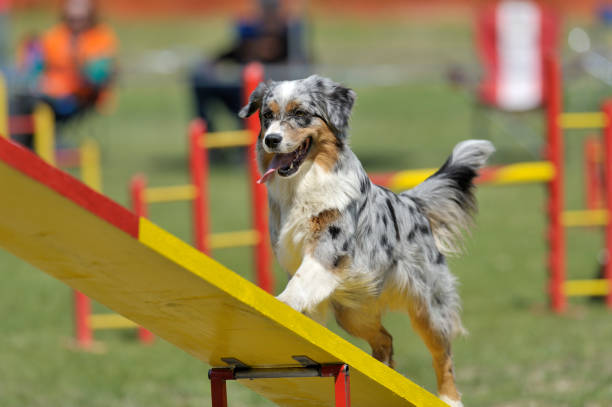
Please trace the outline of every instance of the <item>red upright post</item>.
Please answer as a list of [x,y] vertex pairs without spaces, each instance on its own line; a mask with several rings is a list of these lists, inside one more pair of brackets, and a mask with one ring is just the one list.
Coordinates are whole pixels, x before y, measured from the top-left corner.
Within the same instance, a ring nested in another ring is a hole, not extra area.
[[[147,183],[146,177],[142,174],[138,174],[131,179],[129,187],[132,206],[134,213],[140,217],[147,218],[148,216],[147,204],[144,196]],[[154,335],[149,331],[142,327],[138,327],[138,332],[139,340],[143,343],[152,343],[154,340]]]
[[334,383],[335,407],[351,407],[351,383],[348,365],[325,365],[321,366],[321,376],[334,376]]
[[612,308],[612,220],[610,214],[612,214],[612,100],[609,100],[604,103],[603,112],[606,118],[606,125],[604,129],[604,166],[605,174],[604,178],[605,186],[605,205],[608,215],[608,221],[605,229],[606,259],[604,272],[604,276],[608,281],[608,292],[606,296],[606,304],[608,308]]
[[546,76],[547,135],[547,157],[554,169],[554,178],[549,182],[548,207],[549,223],[548,228],[549,250],[549,293],[551,300],[551,306],[555,312],[562,312],[567,304],[563,288],[565,277],[565,235],[562,220],[562,213],[564,206],[564,199],[563,142],[562,131],[559,121],[563,106],[562,97],[561,74],[558,59],[552,55],[548,55],[545,60]]
[[89,322],[89,317],[91,313],[91,306],[89,298],[85,295],[77,290],[73,290],[74,296],[75,318],[75,327],[76,343],[78,347],[85,348],[90,347],[93,341],[93,334]]
[[[267,200],[265,186],[257,183],[259,176],[259,169],[257,168],[256,153],[256,143],[260,133],[260,125],[258,115],[253,115],[245,120],[246,128],[252,132],[253,141],[248,148],[248,152],[247,163],[253,199],[253,207],[252,216],[254,228],[259,233],[259,241],[254,248],[254,258],[256,269],[256,282],[258,286],[270,293],[274,292],[274,282],[272,272],[272,262],[268,228]],[[245,67],[243,75],[244,89],[244,99],[246,104],[250,95],[255,89],[259,83],[263,81],[263,66],[258,63],[251,63]]]
[[234,374],[232,368],[216,368],[209,370],[209,378],[211,382],[211,402],[212,407],[227,407],[227,401],[226,380],[234,380]]
[[199,250],[208,255],[211,253],[208,239],[209,233],[209,219],[208,188],[209,166],[208,151],[204,146],[204,142],[207,129],[206,122],[201,119],[195,119],[190,123],[189,130],[189,150],[190,162],[191,182],[195,190],[195,196],[192,202],[192,207],[194,223],[194,237],[195,247]]

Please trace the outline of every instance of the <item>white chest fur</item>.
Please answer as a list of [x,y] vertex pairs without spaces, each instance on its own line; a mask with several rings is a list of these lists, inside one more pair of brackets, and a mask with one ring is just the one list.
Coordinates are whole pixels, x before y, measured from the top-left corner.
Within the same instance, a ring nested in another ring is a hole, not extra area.
[[355,174],[331,173],[311,162],[305,162],[296,176],[286,179],[275,176],[268,184],[270,196],[278,203],[279,212],[278,239],[275,250],[279,262],[285,271],[293,275],[301,263],[305,252],[305,245],[310,235],[310,219],[325,210],[332,209],[337,209],[341,212],[359,195],[358,178]]

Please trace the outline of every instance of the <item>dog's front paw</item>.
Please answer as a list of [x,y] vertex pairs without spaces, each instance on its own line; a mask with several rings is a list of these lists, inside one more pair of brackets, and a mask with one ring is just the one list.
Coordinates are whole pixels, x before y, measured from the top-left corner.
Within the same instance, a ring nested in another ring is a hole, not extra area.
[[283,291],[281,294],[276,297],[278,300],[288,305],[294,309],[299,312],[303,312],[303,307],[300,301],[298,301],[296,297],[292,295],[287,295],[287,291]]
[[462,402],[460,401],[462,400],[454,400],[445,395],[442,395],[441,394],[440,399],[451,407],[464,407]]

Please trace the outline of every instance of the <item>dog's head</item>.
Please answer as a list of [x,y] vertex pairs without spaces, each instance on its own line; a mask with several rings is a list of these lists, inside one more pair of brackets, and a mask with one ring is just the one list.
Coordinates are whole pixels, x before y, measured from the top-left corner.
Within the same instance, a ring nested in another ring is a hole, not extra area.
[[262,178],[264,182],[274,174],[286,178],[298,173],[303,163],[310,160],[329,171],[333,169],[337,161],[339,152],[343,148],[352,107],[356,97],[355,92],[328,79],[314,75],[305,79],[292,81],[260,83],[250,96],[248,103],[238,114],[244,119],[259,110],[261,130],[258,140],[258,158],[264,174]]

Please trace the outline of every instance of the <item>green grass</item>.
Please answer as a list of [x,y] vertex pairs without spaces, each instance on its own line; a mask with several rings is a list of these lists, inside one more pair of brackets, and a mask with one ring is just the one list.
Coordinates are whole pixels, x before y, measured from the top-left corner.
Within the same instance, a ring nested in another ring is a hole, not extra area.
[[[487,187],[479,190],[480,212],[476,228],[463,256],[450,262],[453,270],[460,278],[465,324],[471,335],[457,340],[454,347],[458,383],[467,406],[604,406],[612,404],[612,353],[609,349],[612,328],[610,313],[598,304],[573,299],[566,315],[556,316],[548,312],[546,296],[545,191],[542,186]],[[0,252],[0,405],[5,406],[209,406],[207,366],[159,339],[151,348],[138,345],[132,332],[104,332],[96,335],[106,346],[105,354],[78,353],[67,348],[72,329],[70,291],[67,287],[10,255]],[[369,171],[435,166],[442,163],[455,143],[472,135],[470,97],[445,85],[442,75],[444,65],[449,62],[474,63],[468,24],[464,19],[439,19],[432,22],[406,18],[372,21],[342,17],[318,17],[313,26],[313,46],[318,60],[326,64],[363,65],[378,63],[402,64],[415,72],[415,80],[397,86],[375,87],[349,82],[359,94],[352,124],[352,146]],[[111,116],[97,117],[73,129],[67,136],[75,141],[85,133],[95,136],[103,147],[104,191],[120,203],[127,204],[127,183],[132,173],[145,172],[153,186],[187,182],[185,131],[192,109],[186,84],[181,77],[134,73],[128,69],[148,49],[179,48],[213,50],[228,40],[229,30],[221,18],[190,18],[146,21],[112,20],[122,40],[121,59],[126,68],[118,87],[118,107]],[[249,224],[245,171],[240,165],[215,166],[211,177],[213,230],[235,230]],[[403,315],[390,314],[385,324],[394,337],[399,372],[433,392],[436,388],[429,354]],[[602,240],[599,230],[582,230],[568,233],[568,272],[575,277],[591,277],[596,269],[596,256]],[[567,207],[580,208],[583,200],[580,153],[581,143],[578,136],[567,138]],[[588,78],[578,78],[567,86],[569,110],[593,110],[609,89]],[[152,220],[186,240],[190,240],[188,205],[170,204],[151,208]],[[531,159],[529,152],[517,146],[513,137],[498,135],[493,138],[499,150],[493,160],[498,163]],[[214,254],[220,261],[248,278],[252,275],[249,250],[224,250]],[[17,35],[50,24],[52,14],[18,14],[12,24]],[[230,385],[231,406],[265,406],[271,404],[237,384]],[[330,322],[331,328],[367,351],[365,343],[349,337]],[[287,279],[278,272],[278,290]]]

